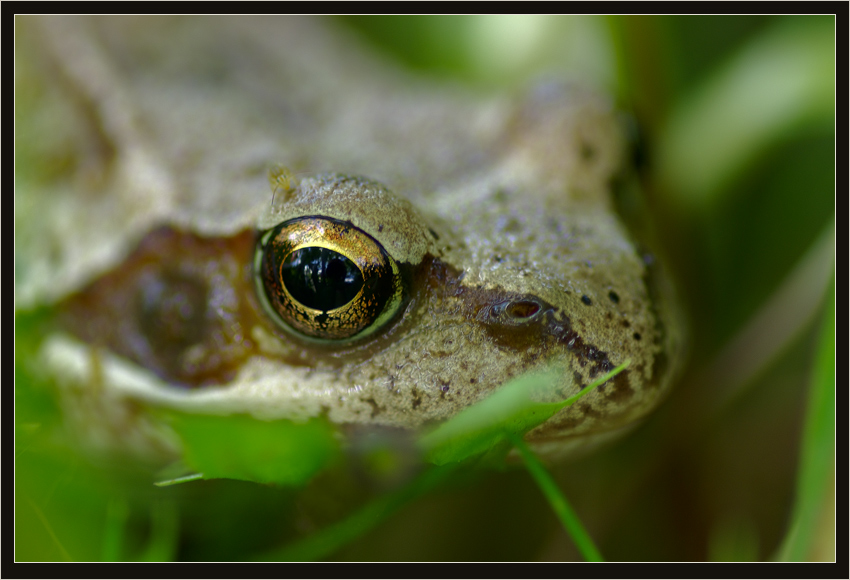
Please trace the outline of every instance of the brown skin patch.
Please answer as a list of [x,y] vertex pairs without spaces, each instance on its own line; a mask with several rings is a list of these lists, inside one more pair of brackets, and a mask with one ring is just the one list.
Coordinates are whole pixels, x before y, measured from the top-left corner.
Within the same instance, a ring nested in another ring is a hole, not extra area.
[[244,361],[256,348],[249,332],[259,315],[251,293],[250,257],[255,240],[253,232],[244,232],[231,237],[205,238],[161,227],[147,235],[136,250],[117,268],[96,280],[88,287],[66,299],[60,306],[60,325],[86,342],[107,348],[132,360],[171,382],[187,386],[219,384],[233,377]]

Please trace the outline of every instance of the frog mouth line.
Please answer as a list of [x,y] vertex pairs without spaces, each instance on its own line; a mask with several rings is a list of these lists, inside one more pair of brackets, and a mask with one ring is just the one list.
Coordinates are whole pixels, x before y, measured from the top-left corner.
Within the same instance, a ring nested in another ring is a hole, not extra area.
[[[230,237],[206,238],[165,226],[148,233],[135,251],[120,265],[59,305],[59,324],[84,341],[107,349],[150,370],[169,383],[189,389],[228,384],[249,357],[261,354],[295,366],[315,367],[319,359],[323,367],[331,369],[372,357],[404,336],[415,325],[416,314],[401,316],[381,332],[359,344],[343,346],[335,350],[313,344],[299,344],[289,335],[283,336],[265,316],[255,297],[251,264],[256,232],[247,230]],[[412,288],[407,312],[431,308],[436,301],[445,312],[433,312],[480,325],[497,348],[528,353],[538,359],[542,349],[563,348],[574,354],[590,378],[615,368],[607,352],[588,342],[573,327],[570,316],[537,297],[461,285],[462,273],[429,254],[418,267],[405,267]],[[254,327],[260,327],[269,336],[288,341],[289,348],[273,354],[258,343]]]

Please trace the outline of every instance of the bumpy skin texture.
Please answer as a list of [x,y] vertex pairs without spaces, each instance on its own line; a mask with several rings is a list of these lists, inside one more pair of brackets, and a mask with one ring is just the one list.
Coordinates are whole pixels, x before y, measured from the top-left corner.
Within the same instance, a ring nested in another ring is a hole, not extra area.
[[[564,382],[552,398],[564,398],[628,358],[630,369],[528,435],[545,454],[558,455],[619,429],[647,412],[668,388],[678,366],[682,341],[668,283],[656,262],[640,253],[612,209],[611,182],[623,172],[624,144],[614,111],[606,100],[574,85],[542,84],[521,98],[484,99],[402,74],[345,35],[311,19],[189,18],[18,19],[19,178],[16,185],[16,299],[20,309],[48,303],[70,312],[63,327],[44,340],[45,368],[67,387],[69,414],[102,440],[144,447],[149,425],[133,410],[141,403],[215,413],[247,412],[264,419],[327,416],[336,423],[416,427],[449,417],[495,391],[509,379],[551,363],[563,367]],[[373,236],[404,269],[407,286],[403,311],[381,330],[360,341],[328,346],[302,341],[277,327],[257,307],[251,282],[251,235],[302,214],[346,220]],[[295,174],[292,187],[271,199],[266,173],[273,163],[285,163]],[[188,388],[181,371],[209,360],[230,360],[227,372],[212,369]],[[140,242],[143,248],[166,244],[156,259],[133,254]],[[213,351],[216,344],[227,320],[227,350]],[[144,364],[150,351],[160,366]],[[160,227],[171,233],[149,237]]]

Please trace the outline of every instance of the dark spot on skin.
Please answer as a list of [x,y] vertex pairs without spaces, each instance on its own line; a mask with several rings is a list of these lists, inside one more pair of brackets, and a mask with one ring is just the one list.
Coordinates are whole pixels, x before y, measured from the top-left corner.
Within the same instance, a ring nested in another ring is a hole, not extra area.
[[449,391],[449,387],[450,383],[440,381],[441,386],[440,387],[441,392],[445,393]]
[[590,298],[586,295],[582,295],[581,300],[585,305],[592,305],[592,302]]
[[412,389],[411,393],[412,393],[413,397],[412,404],[412,409],[415,410],[420,406],[421,402],[421,398],[419,393],[417,389]]
[[622,319],[621,321],[621,325],[625,328],[630,328],[630,322],[626,319]]
[[617,293],[613,291],[610,291],[608,295],[610,299],[613,303],[618,304],[620,299]]
[[378,228],[378,232],[381,233],[383,230],[383,226],[384,228],[383,224],[379,224]]
[[369,404],[372,410],[371,411],[370,418],[374,418],[381,413],[381,407],[377,403],[372,397],[370,397],[364,400],[365,403]]
[[429,231],[432,236],[435,240],[439,240],[439,236],[438,235],[433,229],[429,228]]
[[477,379],[475,378],[471,378],[469,382],[471,383],[469,384],[473,384],[477,383]]
[[639,341],[642,338],[640,333],[636,332],[633,335],[633,337],[634,339]]

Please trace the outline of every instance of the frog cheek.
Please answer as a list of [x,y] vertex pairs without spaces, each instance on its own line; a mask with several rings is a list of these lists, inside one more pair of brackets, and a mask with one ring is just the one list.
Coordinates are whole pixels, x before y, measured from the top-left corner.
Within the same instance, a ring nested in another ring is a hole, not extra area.
[[262,234],[256,248],[254,262],[254,274],[257,294],[267,314],[281,328],[300,337],[314,340],[347,342],[367,336],[382,327],[399,311],[402,302],[403,286],[397,263],[372,237],[349,223],[325,217],[303,217],[283,222]]

